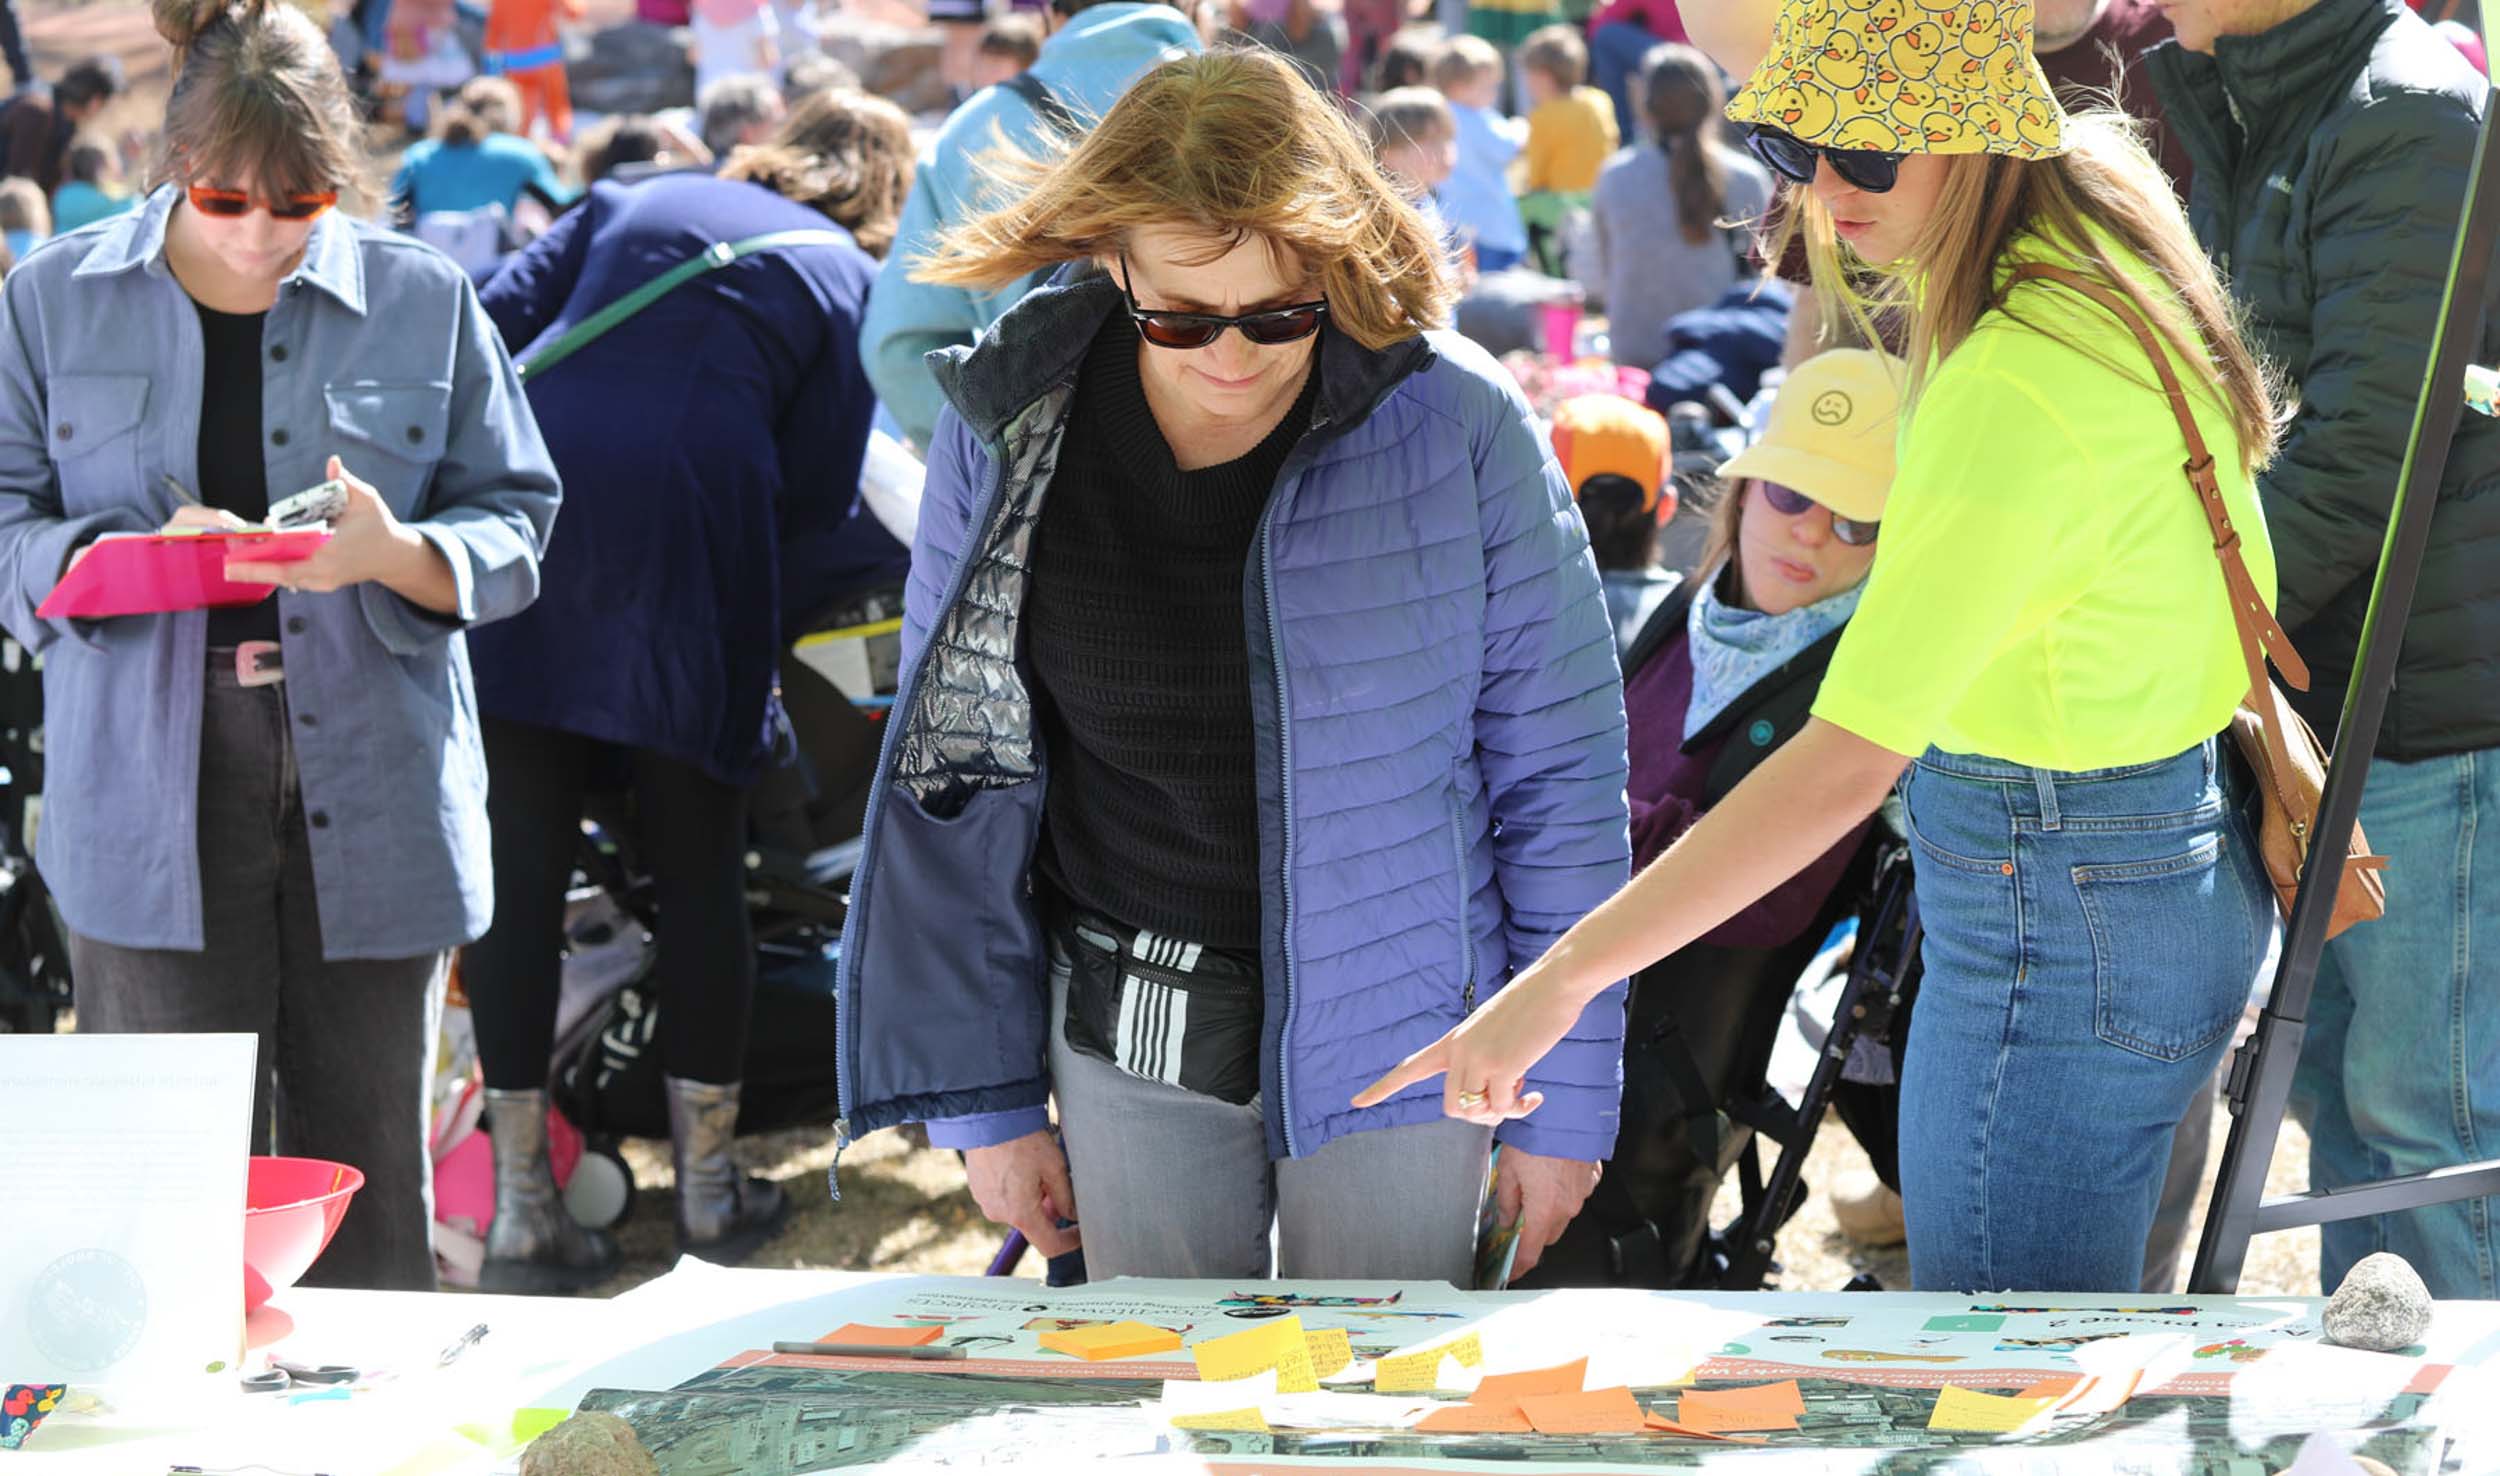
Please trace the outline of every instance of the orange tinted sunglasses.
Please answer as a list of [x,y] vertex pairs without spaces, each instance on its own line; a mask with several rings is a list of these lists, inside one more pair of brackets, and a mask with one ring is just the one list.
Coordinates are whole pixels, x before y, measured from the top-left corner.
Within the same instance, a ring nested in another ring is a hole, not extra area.
[[334,191],[289,195],[279,202],[264,205],[247,192],[192,185],[187,187],[186,196],[192,207],[204,215],[225,218],[241,218],[257,207],[266,208],[274,219],[293,222],[313,220],[336,205],[339,195]]

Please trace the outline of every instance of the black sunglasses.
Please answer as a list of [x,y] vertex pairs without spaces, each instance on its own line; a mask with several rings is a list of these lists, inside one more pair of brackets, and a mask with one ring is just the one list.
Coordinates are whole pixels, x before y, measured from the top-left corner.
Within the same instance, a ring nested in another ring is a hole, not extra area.
[[1897,182],[1902,153],[1835,148],[1810,144],[1774,127],[1759,124],[1750,126],[1745,140],[1750,150],[1768,169],[1797,184],[1812,184],[1818,158],[1825,160],[1845,183],[1863,192],[1877,194],[1889,192]]
[[[1792,518],[1822,505],[1792,489],[1766,479],[1759,481],[1766,503],[1776,512]],[[1880,521],[1862,522],[1844,517],[1835,512],[1830,515],[1833,535],[1842,544],[1852,547],[1864,547],[1874,544],[1878,536]]]
[[1272,346],[1296,342],[1319,330],[1329,305],[1322,300],[1235,316],[1169,311],[1147,311],[1139,307],[1129,283],[1129,271],[1123,254],[1121,258],[1121,286],[1130,316],[1146,342],[1159,347],[1184,350],[1203,348],[1214,342],[1227,328],[1238,328],[1245,338],[1256,344]]

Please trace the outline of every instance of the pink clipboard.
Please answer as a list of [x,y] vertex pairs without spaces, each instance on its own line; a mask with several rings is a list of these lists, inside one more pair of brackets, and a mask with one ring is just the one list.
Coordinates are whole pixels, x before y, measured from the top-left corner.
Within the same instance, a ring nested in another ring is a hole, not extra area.
[[286,531],[238,533],[211,532],[99,539],[45,599],[36,613],[43,619],[92,618],[254,604],[268,597],[276,586],[228,581],[222,572],[228,562],[298,563],[325,545],[332,535],[325,527]]

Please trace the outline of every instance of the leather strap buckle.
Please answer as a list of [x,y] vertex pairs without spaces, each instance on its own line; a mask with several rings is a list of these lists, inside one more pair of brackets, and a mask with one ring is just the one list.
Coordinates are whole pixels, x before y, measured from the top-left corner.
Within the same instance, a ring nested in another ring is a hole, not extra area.
[[260,687],[278,684],[284,680],[282,649],[277,642],[252,641],[240,644],[235,650],[237,685],[247,688]]

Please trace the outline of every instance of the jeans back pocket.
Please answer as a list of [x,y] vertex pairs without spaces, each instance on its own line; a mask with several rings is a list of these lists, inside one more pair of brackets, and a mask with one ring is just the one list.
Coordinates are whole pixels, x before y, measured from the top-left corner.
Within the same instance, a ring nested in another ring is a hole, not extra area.
[[2161,1061],[2182,1061],[2228,1036],[2244,1009],[2259,960],[2244,889],[2233,863],[2228,830],[2210,833],[2184,853],[2150,861],[2073,865],[2072,875],[2091,937],[2095,978],[2095,1030],[2100,1040]]

